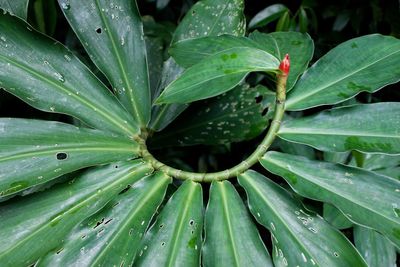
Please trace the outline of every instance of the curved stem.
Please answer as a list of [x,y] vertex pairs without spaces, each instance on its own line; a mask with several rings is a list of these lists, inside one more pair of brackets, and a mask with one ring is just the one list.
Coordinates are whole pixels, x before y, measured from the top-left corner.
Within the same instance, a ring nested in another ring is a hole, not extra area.
[[277,75],[277,81],[276,100],[275,111],[273,119],[269,129],[265,137],[255,151],[246,159],[234,167],[222,171],[210,173],[199,173],[183,171],[166,165],[154,158],[147,149],[144,140],[139,141],[142,148],[141,150],[141,154],[144,160],[150,163],[156,170],[160,170],[166,174],[175,178],[184,180],[189,179],[198,182],[208,182],[224,180],[235,177],[249,169],[252,165],[256,164],[261,157],[265,154],[267,150],[275,139],[281,123],[285,110],[286,88],[286,84],[288,73],[283,72]]

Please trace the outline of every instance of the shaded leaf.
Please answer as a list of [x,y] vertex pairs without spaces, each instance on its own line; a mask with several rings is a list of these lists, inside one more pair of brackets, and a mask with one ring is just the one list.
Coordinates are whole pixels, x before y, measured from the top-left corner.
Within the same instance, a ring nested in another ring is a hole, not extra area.
[[[218,36],[224,34],[243,36],[246,28],[244,14],[244,0],[202,0],[195,3],[190,10],[186,14],[174,33],[172,43],[192,38],[197,38],[207,36]],[[187,105],[181,104],[169,104],[153,107],[150,128],[154,130],[159,131],[166,127],[170,123],[182,112],[187,108]],[[162,81],[159,88],[159,92],[156,96],[170,83],[177,77],[182,74],[183,70],[172,61],[169,65],[164,65],[163,76],[174,77],[174,79],[167,78]]]
[[205,239],[202,256],[203,266],[273,266],[268,252],[260,237],[256,227],[252,221],[239,195],[231,183],[227,181],[221,182],[213,182],[210,191],[210,197],[205,216]]
[[237,36],[243,36],[245,33],[246,24],[243,12],[244,8],[244,0],[202,0],[193,5],[179,25],[176,30],[173,37],[172,43],[182,40],[202,37],[205,36],[216,36],[224,34],[229,34]]
[[64,123],[23,119],[12,119],[2,118],[0,124],[0,196],[6,196],[26,189],[35,185],[44,183],[50,180],[75,170],[94,165],[108,163],[119,160],[126,160],[137,156],[139,152],[139,147],[137,143],[132,140],[122,136],[113,135],[85,128],[79,128]]
[[324,219],[337,229],[345,229],[349,228],[353,226],[353,223],[338,209],[334,206],[330,204],[324,202],[323,207],[323,215]]
[[38,266],[76,266],[80,265],[95,266],[131,266],[138,249],[142,237],[153,215],[164,198],[167,186],[172,180],[160,172],[152,176],[148,176],[133,184],[129,190],[119,195],[107,204],[101,211],[86,219],[70,233],[56,253],[50,253],[39,262]]
[[87,124],[99,129],[127,134],[131,136],[137,134],[139,130],[136,124],[111,93],[90,71],[83,63],[66,48],[59,43],[31,29],[28,25],[18,18],[7,15],[0,14],[0,86],[37,109],[50,112],[64,113],[78,118]]
[[396,266],[396,250],[394,246],[383,236],[375,231],[364,227],[358,226],[354,226],[354,241],[357,248],[366,261],[370,267],[391,267]]
[[156,103],[186,103],[215,96],[223,93],[233,88],[242,81],[247,74],[254,71],[260,71],[269,72],[277,70],[279,62],[275,57],[264,51],[258,49],[242,47],[229,49],[213,55],[207,58],[188,69],[177,79],[168,85],[156,101]]
[[400,80],[400,41],[393,37],[373,34],[352,39],[345,42],[334,48],[321,58],[310,68],[304,73],[294,88],[288,95],[286,103],[287,110],[300,110],[328,104],[335,104],[346,100],[363,91],[372,93],[389,84],[395,83]]
[[400,181],[372,172],[357,168],[342,165],[310,160],[302,157],[276,152],[268,152],[260,161],[263,166],[271,172],[286,179],[294,190],[299,194],[305,197],[326,202],[332,204],[341,210],[351,221],[377,230],[386,236],[400,248],[400,204],[399,200],[400,188]]
[[203,220],[203,208],[202,189],[200,185],[187,179],[179,188],[169,200],[163,209],[155,222],[146,234],[140,251],[135,262],[135,266],[199,266],[200,262],[200,254],[202,239],[201,235]]
[[262,175],[254,171],[247,171],[239,176],[239,182],[241,186],[245,188],[248,197],[249,207],[256,220],[271,231],[273,247],[273,258],[275,266],[367,266],[364,261],[349,241],[338,231],[327,223],[319,216],[308,210],[287,191]]
[[168,128],[164,131],[154,136],[151,140],[152,146],[172,146],[179,145],[183,146],[199,144],[206,144],[210,145],[231,143],[250,139],[255,137],[268,127],[268,117],[265,112],[274,102],[275,98],[275,94],[264,87],[260,85],[255,88],[251,88],[246,84],[237,87],[231,91],[201,103],[192,106]]
[[2,223],[2,229],[0,233],[0,238],[8,242],[0,242],[0,266],[26,266],[34,263],[45,254],[62,246],[65,237],[74,227],[85,219],[99,210],[128,185],[137,181],[152,171],[151,167],[141,161],[132,161],[130,162],[118,163],[94,169],[90,169],[75,179],[67,183],[58,185],[50,190],[19,199],[15,201],[3,203],[0,207],[0,219]]
[[283,12],[282,16],[279,19],[276,26],[276,32],[285,31],[289,31],[291,24],[290,15],[290,11],[288,10],[284,12]]
[[[138,124],[142,126],[146,126],[150,118],[151,100],[146,54],[146,47],[144,39],[143,27],[140,15],[135,1],[115,0],[111,2],[106,0],[58,0],[69,23],[87,51],[91,59],[109,80],[117,96],[125,107],[133,116]],[[131,67],[133,63],[135,67]]]
[[18,16],[19,17],[24,20],[26,20],[28,11],[29,0],[0,0],[0,9],[4,9],[3,10],[8,12],[12,15]]
[[366,152],[375,152],[391,154],[400,154],[400,103],[380,103],[337,108],[325,111],[313,116],[292,119],[284,122],[278,132],[278,136],[289,141],[310,145],[320,150],[340,152],[355,150]]
[[249,25],[248,24],[249,29],[252,29],[265,26],[271,22],[272,22],[280,18],[288,9],[285,5],[279,4],[274,4],[267,7],[259,12],[250,20]]

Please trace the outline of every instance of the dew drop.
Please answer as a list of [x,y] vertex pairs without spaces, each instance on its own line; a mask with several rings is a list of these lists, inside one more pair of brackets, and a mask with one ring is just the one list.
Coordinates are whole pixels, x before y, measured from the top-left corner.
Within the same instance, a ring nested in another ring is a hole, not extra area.
[[55,73],[54,74],[58,80],[59,81],[62,83],[66,82],[65,81],[65,79],[63,75],[57,72]]

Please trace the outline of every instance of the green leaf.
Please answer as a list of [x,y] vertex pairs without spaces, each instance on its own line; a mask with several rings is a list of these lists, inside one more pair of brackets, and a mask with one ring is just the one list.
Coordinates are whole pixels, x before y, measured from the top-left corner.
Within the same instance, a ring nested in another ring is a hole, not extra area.
[[323,215],[324,219],[337,229],[345,229],[349,228],[353,226],[353,223],[338,209],[334,206],[330,204],[324,202],[323,207]]
[[123,133],[131,136],[138,134],[139,129],[136,124],[111,93],[90,71],[82,62],[61,44],[31,29],[28,25],[18,18],[7,15],[0,14],[0,87],[15,95],[32,106],[40,110],[67,114],[75,117],[87,124],[96,128],[114,132]]
[[367,266],[365,262],[345,236],[327,223],[319,216],[308,210],[287,191],[262,175],[254,171],[247,171],[239,176],[239,182],[241,186],[245,188],[248,198],[249,206],[250,210],[257,221],[271,231],[273,247],[273,258],[275,266]]
[[335,104],[346,100],[363,91],[372,93],[389,84],[395,83],[400,80],[400,41],[393,37],[374,34],[348,40],[333,49],[320,59],[310,68],[304,73],[294,88],[288,95],[286,103],[287,110],[300,110],[328,104]]
[[35,185],[44,183],[50,180],[75,170],[94,165],[108,163],[119,160],[124,160],[132,158],[138,155],[139,151],[139,147],[137,143],[125,137],[104,133],[97,130],[92,130],[84,128],[79,128],[64,123],[22,119],[12,119],[2,118],[0,122],[0,196],[6,196],[26,189]]
[[285,31],[289,31],[291,25],[289,24],[291,23],[290,18],[290,11],[288,10],[284,12],[283,12],[282,16],[279,19],[276,26],[276,32]]
[[308,17],[306,11],[303,7],[300,7],[299,12],[299,30],[304,33],[308,31]]
[[231,183],[227,181],[221,182],[213,182],[210,189],[210,197],[205,216],[205,241],[203,249],[202,258],[204,266],[272,266],[270,256],[258,233],[257,229],[247,211],[239,195]]
[[155,222],[146,234],[140,251],[135,262],[135,266],[199,266],[200,262],[200,254],[202,241],[203,207],[202,189],[200,184],[187,180],[173,195],[163,209]]
[[[152,119],[149,125],[149,128],[155,131],[160,131],[170,124],[175,118],[189,106],[188,104],[171,104],[167,105],[154,105],[152,109]],[[178,77],[184,70],[175,62],[173,58],[169,58],[168,60],[164,62],[162,71],[161,78],[159,85],[158,90],[154,96],[158,96],[164,88]]]
[[[225,34],[240,36],[244,35],[246,26],[244,14],[244,0],[203,0],[196,2],[187,13],[175,31],[172,42],[173,43],[187,39],[196,38],[207,36],[217,36]],[[182,112],[187,108],[187,105],[177,104],[167,104],[169,105],[154,106],[152,112],[152,116],[150,128],[156,131],[160,131],[170,123]],[[175,62],[171,60],[170,64],[166,64],[163,70],[163,76],[168,77],[162,81],[157,96],[164,90],[166,86],[182,73],[183,69],[177,66]]]
[[284,122],[278,132],[278,136],[289,141],[310,145],[320,150],[340,152],[355,150],[366,152],[374,152],[390,154],[400,154],[400,103],[381,103],[349,106],[327,110],[313,116],[303,117],[289,120]]
[[150,118],[151,102],[146,54],[146,47],[144,39],[143,27],[140,15],[135,1],[115,0],[111,2],[106,0],[87,0],[82,2],[81,0],[58,0],[67,19],[94,63],[103,72],[110,82],[116,94],[124,106],[133,116],[138,124],[142,126],[146,126]]
[[2,226],[0,233],[0,238],[8,242],[0,242],[0,266],[27,266],[34,263],[40,258],[52,250],[58,250],[63,242],[64,238],[74,227],[99,210],[128,185],[137,181],[152,171],[151,167],[139,160],[135,161],[114,164],[89,170],[67,183],[58,185],[49,190],[2,204],[0,208],[0,218]]
[[[362,167],[365,169],[375,171],[379,171],[379,170],[393,167],[400,166],[400,156],[398,155],[373,154],[362,154],[363,156],[364,161]],[[348,164],[355,166],[357,166],[355,159],[353,158],[351,162]]]
[[296,32],[276,32],[268,34],[258,32],[254,32],[249,35],[250,39],[254,41],[264,50],[273,55],[280,60],[283,60],[285,54],[290,54],[290,70],[287,82],[287,91],[289,91],[295,84],[298,78],[307,68],[309,63],[313,56],[314,50],[314,45],[310,35]]
[[4,9],[3,10],[8,12],[12,15],[18,16],[19,17],[24,20],[26,20],[28,11],[29,0],[0,0],[0,9]]
[[199,62],[204,59],[210,56],[220,52],[226,50],[239,47],[247,47],[254,48],[263,49],[263,47],[252,40],[248,38],[244,37],[239,37],[231,35],[223,35],[219,36],[210,36],[199,38],[189,39],[174,43],[169,49],[169,52],[176,62],[181,66],[185,68],[191,67]]
[[280,18],[288,9],[285,5],[279,4],[274,4],[267,7],[259,12],[250,20],[249,25],[248,24],[249,29],[252,29],[265,26],[274,21]]
[[186,40],[173,44],[169,51],[178,64],[186,68],[190,67],[202,60],[212,55],[225,50],[240,47],[244,47],[257,48],[265,51],[273,55],[280,60],[284,59],[285,54],[289,54],[291,58],[291,68],[288,79],[287,86],[287,90],[291,89],[299,77],[306,69],[312,57],[314,48],[313,42],[309,35],[295,32],[278,32],[267,34],[256,32],[250,34],[249,38],[226,35],[215,37],[208,37]]
[[306,157],[310,159],[315,159],[316,155],[314,149],[308,146],[300,144],[289,142],[282,139],[278,139],[274,142],[276,142],[276,144],[282,152],[297,155]]
[[164,131],[154,136],[151,140],[151,146],[174,146],[178,145],[183,146],[199,144],[215,145],[216,144],[225,144],[233,142],[238,142],[256,137],[264,130],[268,127],[268,117],[264,112],[274,104],[275,94],[264,87],[260,85],[254,88],[250,88],[249,85],[245,84],[219,96],[197,104],[194,104]]
[[248,73],[255,71],[264,71],[266,72],[278,70],[279,62],[275,57],[264,51],[253,48],[241,47],[225,50],[209,57],[188,69],[177,79],[166,87],[165,89],[156,101],[156,103],[186,103],[207,98],[221,94],[233,88],[243,80]]
[[131,266],[134,258],[138,251],[140,242],[145,231],[148,226],[153,215],[164,198],[167,186],[172,180],[160,172],[152,176],[148,176],[133,184],[129,190],[119,195],[107,204],[101,211],[86,219],[70,233],[61,246],[54,253],[50,253],[39,262],[38,266],[77,266],[83,264],[89,266]]
[[325,202],[332,204],[341,210],[351,221],[377,230],[382,233],[390,239],[400,248],[400,204],[399,199],[400,185],[400,181],[368,171],[362,169],[342,165],[310,160],[302,157],[276,152],[268,152],[260,161],[263,166],[269,171],[286,179],[294,190],[299,194],[305,197]]
[[383,236],[377,232],[373,230],[364,227],[358,226],[354,226],[354,241],[357,248],[366,261],[370,267],[391,267],[396,266],[396,250],[394,246]]
[[193,5],[179,25],[176,30],[173,37],[172,43],[183,40],[208,36],[216,36],[224,34],[229,34],[237,36],[243,36],[245,33],[246,25],[245,18],[243,13],[244,9],[244,0],[202,0]]

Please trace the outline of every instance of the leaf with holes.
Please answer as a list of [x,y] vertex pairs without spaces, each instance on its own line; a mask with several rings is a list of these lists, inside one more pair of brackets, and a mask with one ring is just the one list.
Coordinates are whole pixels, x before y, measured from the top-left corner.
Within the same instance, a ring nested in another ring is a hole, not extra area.
[[[210,197],[205,216],[205,240],[203,250],[203,266],[273,266],[269,254],[261,240],[260,236],[247,211],[239,195],[230,182],[224,181],[222,182],[213,182],[210,189]],[[247,253],[240,253],[245,250]]]
[[38,266],[53,266],[60,265],[67,266],[86,265],[99,266],[120,266],[124,265],[131,266],[138,251],[140,242],[149,224],[152,217],[165,196],[166,189],[171,179],[160,172],[146,177],[132,184],[126,192],[122,191],[118,196],[108,203],[102,210],[87,218],[67,236],[61,247],[55,253],[51,253],[39,261]]
[[399,199],[400,185],[400,181],[368,171],[357,168],[342,165],[310,160],[302,157],[276,152],[268,152],[260,161],[263,166],[269,171],[286,179],[296,192],[303,196],[332,204],[337,207],[350,219],[354,222],[377,230],[384,234],[400,248],[400,204]]
[[267,111],[273,105],[275,98],[275,94],[261,85],[251,89],[246,83],[230,91],[215,98],[210,99],[198,105],[194,104],[178,119],[164,131],[154,137],[151,141],[151,146],[170,146],[179,145],[183,146],[199,144],[206,144],[210,145],[237,142],[250,139],[255,137],[268,127],[268,118]]
[[139,146],[133,141],[123,136],[114,135],[101,132],[97,130],[84,129],[80,129],[74,126],[57,122],[50,122],[34,120],[20,119],[8,119],[4,118],[0,120],[0,178],[0,196],[7,196],[27,189],[33,186],[47,182],[66,173],[86,167],[101,164],[109,163],[114,161],[131,159],[137,156],[139,152]]
[[202,190],[200,185],[192,181],[188,180],[179,188],[169,200],[161,212],[156,221],[147,232],[140,251],[135,262],[135,266],[198,266],[200,262],[200,255],[202,239],[201,235],[203,222],[203,207]]
[[[229,49],[213,55],[205,59],[188,69],[177,79],[167,86],[160,96],[157,98],[156,103],[187,103],[202,99],[204,99],[221,94],[232,89],[242,81],[248,73],[256,71],[271,72],[275,72],[278,70],[279,62],[274,56],[264,51],[254,48],[241,47]],[[203,89],[208,87],[208,91]]]
[[364,261],[349,241],[338,231],[327,223],[319,216],[310,211],[306,210],[300,202],[291,196],[289,192],[262,175],[254,171],[248,171],[239,176],[239,182],[241,186],[245,188],[248,197],[249,207],[256,220],[271,231],[273,246],[273,258],[275,266],[310,266],[314,265],[319,266],[367,266]]
[[12,202],[8,202],[0,206],[0,218],[2,222],[2,231],[0,231],[0,239],[9,241],[0,243],[0,266],[26,266],[34,263],[43,255],[62,246],[64,238],[74,227],[99,210],[129,184],[133,183],[152,172],[152,168],[148,165],[139,160],[134,162],[118,163],[94,169],[90,169],[69,182],[57,186],[51,190],[29,196]]
[[[84,1],[76,0],[58,0],[66,17],[80,40],[83,44],[91,59],[96,65],[107,77],[118,97],[125,107],[133,116],[136,122],[142,126],[146,126],[150,118],[150,101],[151,101],[146,53],[142,21],[135,1],[115,0],[111,2],[104,0],[88,0]],[[135,68],[132,68],[132,59],[135,63]]]
[[341,152],[352,150],[357,150],[365,152],[375,152],[391,154],[400,154],[400,103],[375,103],[377,104],[357,105],[333,109],[324,111],[314,116],[304,117],[285,121],[279,131],[277,136],[290,141],[311,145],[319,150]]
[[294,88],[288,95],[286,106],[288,110],[301,110],[318,106],[338,103],[350,98],[363,91],[372,93],[389,84],[394,83],[400,80],[400,40],[393,37],[374,34],[352,39],[341,44],[333,49],[320,59],[310,68],[304,73]]
[[129,115],[119,104],[117,100],[108,90],[90,71],[82,62],[61,44],[36,32],[18,18],[7,15],[0,15],[0,74],[1,86],[24,101],[36,108],[50,112],[64,113],[76,117],[91,126],[109,131],[123,133],[131,136],[138,134],[139,128]]

